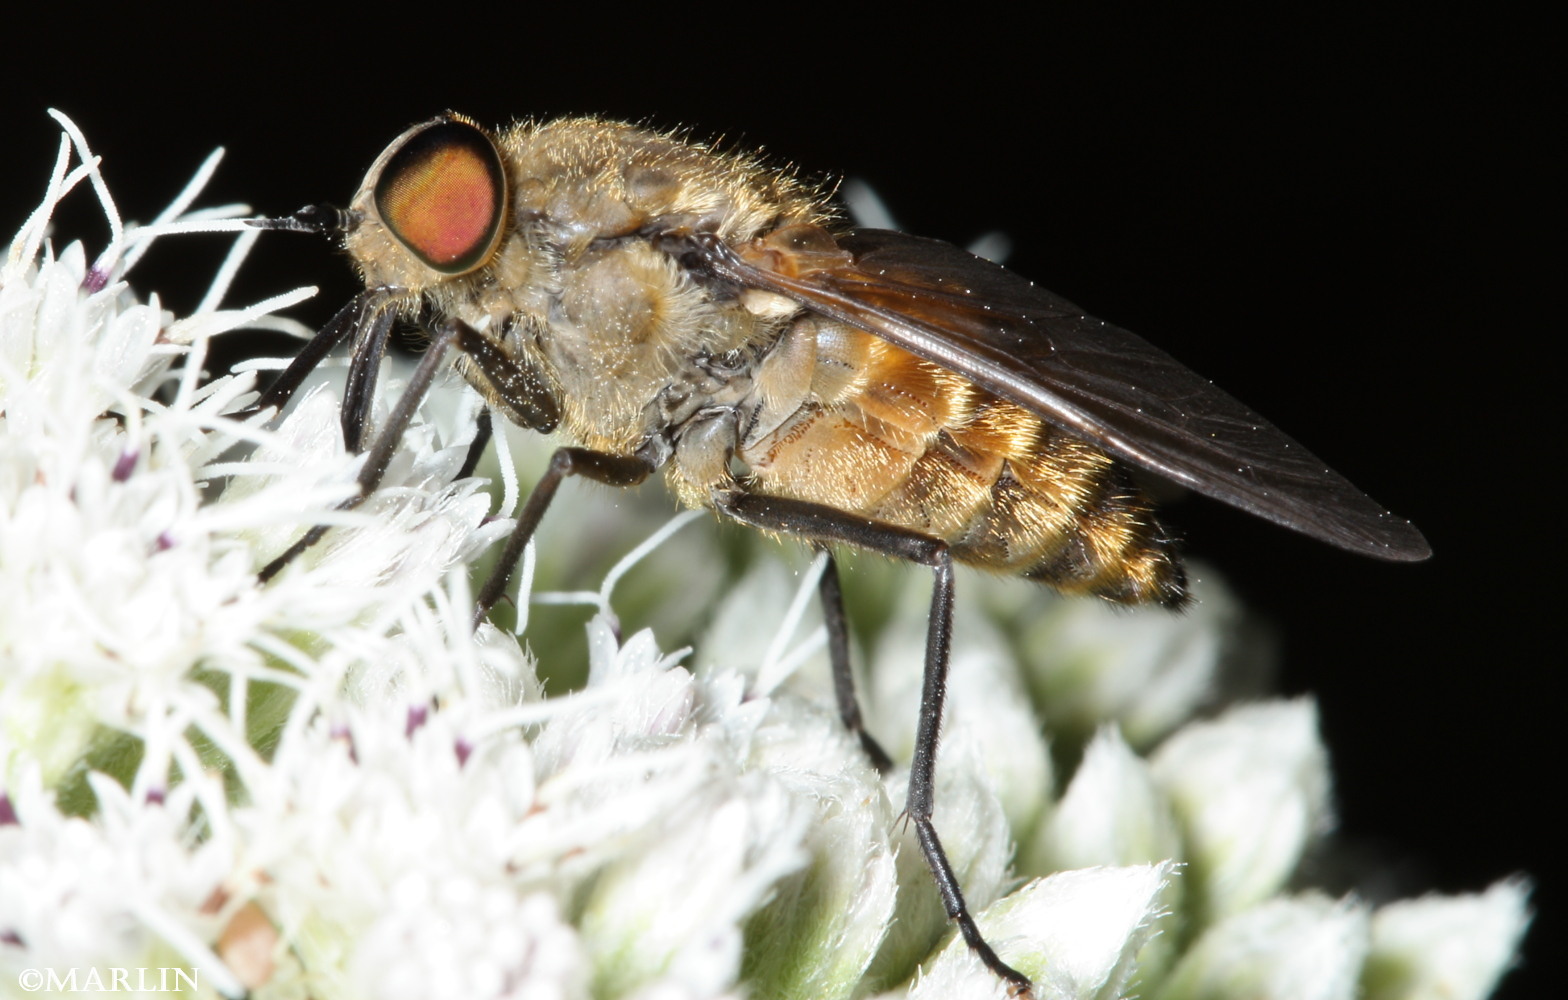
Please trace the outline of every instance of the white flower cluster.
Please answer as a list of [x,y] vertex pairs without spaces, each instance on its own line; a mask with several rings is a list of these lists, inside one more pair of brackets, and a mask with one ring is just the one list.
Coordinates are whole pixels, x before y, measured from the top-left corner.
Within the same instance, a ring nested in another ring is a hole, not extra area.
[[[155,235],[216,227],[238,210],[188,211],[199,182],[152,226],[122,229],[83,138],[62,118],[67,135],[42,208],[25,224],[0,272],[0,994],[35,974],[109,982],[115,970],[183,971],[203,996],[398,998],[998,997],[1006,990],[952,934],[918,850],[897,816],[904,774],[879,776],[841,727],[825,693],[820,630],[796,639],[815,578],[791,580],[776,560],[722,584],[715,557],[694,570],[664,548],[666,601],[723,590],[691,655],[663,653],[648,630],[620,640],[605,586],[588,629],[588,679],[577,691],[546,698],[534,663],[509,633],[469,629],[469,565],[507,530],[474,480],[457,481],[473,405],[415,424],[376,495],[345,512],[358,458],[343,451],[332,393],[310,392],[277,427],[226,416],[247,402],[254,376],[198,377],[209,337],[259,322],[303,292],[235,311],[218,308],[239,249],[200,308],[183,320],[132,297],[122,278]],[[1330,780],[1311,702],[1262,702],[1219,710],[1226,639],[1237,613],[1222,591],[1207,586],[1193,615],[1121,614],[965,578],[949,706],[937,787],[937,824],[985,935],[1048,998],[1461,998],[1486,996],[1508,965],[1527,922],[1524,884],[1504,881],[1482,894],[1373,906],[1291,886],[1300,861],[1330,826]],[[924,606],[890,588],[867,701],[873,725],[898,760],[909,756],[922,655]],[[78,243],[54,254],[45,231],[58,200],[84,180],[97,189],[111,224],[109,247],[91,263]],[[255,572],[316,523],[338,526],[267,585]],[[590,544],[604,533],[553,510],[545,534]]]

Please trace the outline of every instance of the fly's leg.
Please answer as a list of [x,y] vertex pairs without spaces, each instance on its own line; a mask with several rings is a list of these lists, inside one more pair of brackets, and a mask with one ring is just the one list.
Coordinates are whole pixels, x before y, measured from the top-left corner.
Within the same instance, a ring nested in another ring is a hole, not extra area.
[[388,300],[397,290],[383,286],[366,290],[357,295],[348,303],[312,338],[287,367],[268,387],[253,406],[233,416],[242,419],[269,407],[283,408],[305,380],[340,343],[351,335],[359,340],[366,324],[372,322],[375,315],[385,310]]
[[[453,318],[436,327],[428,347],[385,426],[377,434],[358,476],[358,495],[340,505],[343,510],[356,506],[379,485],[393,456],[449,349],[454,345],[467,358],[494,403],[520,424],[546,433],[554,428],[560,408],[543,377],[532,367],[508,355],[500,344],[462,321]],[[363,293],[338,313],[262,396],[256,407],[281,406],[336,345],[352,333],[355,343],[342,417],[345,442],[357,451],[366,425],[379,366],[394,313],[387,305],[388,289],[378,288]],[[613,467],[615,462],[637,462],[638,475],[624,484],[641,481],[652,469],[645,461],[605,455],[580,449],[562,449],[582,453],[574,464],[567,458],[565,473],[545,474],[550,488],[536,487],[501,564],[481,592],[481,615],[498,597],[562,475],[575,472],[618,485],[629,474]],[[265,583],[324,535],[328,527],[319,524],[261,570],[258,577]],[[483,416],[464,464],[463,475],[470,473],[491,434],[488,411]],[[551,465],[552,472],[563,463],[559,452]],[[517,536],[526,524],[528,530],[520,542]]]
[[377,383],[394,317],[392,310],[383,309],[370,316],[357,333],[346,380],[340,418],[346,448],[356,453],[363,450]]
[[928,628],[920,715],[905,812],[912,824],[946,910],[973,952],[991,971],[1009,983],[1013,996],[1032,996],[1030,979],[1003,962],[982,936],[964,901],[959,883],[932,823],[935,765],[951,640],[954,592],[953,562],[946,543],[936,538],[813,503],[728,490],[715,492],[715,504],[723,514],[761,529],[800,536],[820,544],[847,544],[932,568],[935,578]]
[[645,480],[654,468],[651,462],[639,456],[622,456],[575,447],[565,447],[555,450],[548,467],[534,487],[517,519],[516,526],[494,571],[478,593],[474,623],[476,628],[486,613],[501,597],[516,566],[563,479],[569,476],[581,476],[607,485],[623,487],[635,485]]
[[[654,463],[639,455],[618,455],[577,447],[565,447],[555,450],[548,467],[530,493],[498,563],[476,596],[475,628],[502,595],[511,576],[562,481],[569,476],[579,476],[612,486],[627,487],[643,482],[654,469]],[[467,362],[466,376],[481,390],[489,402],[515,423],[547,434],[559,423],[560,406],[547,380],[537,369],[505,350],[503,345],[485,334],[462,325],[460,345]],[[481,439],[488,439],[490,427],[487,411],[465,468],[477,461]]]
[[842,722],[848,731],[857,738],[868,758],[881,774],[892,770],[891,758],[866,729],[856,696],[850,660],[849,635],[836,561],[831,552],[824,550],[826,561],[819,582],[819,596],[823,611],[836,700]]
[[[423,400],[448,349],[459,334],[460,323],[454,320],[439,327],[392,413],[367,454],[357,479],[358,494],[340,505],[340,509],[351,509],[368,497],[379,484],[402,437]],[[328,526],[317,524],[281,555],[265,566],[258,575],[262,582],[268,581],[324,535]]]
[[476,430],[474,438],[471,442],[463,464],[454,478],[459,480],[471,477],[474,473],[483,454],[491,439],[493,432],[491,411],[487,408],[481,408],[476,418]]

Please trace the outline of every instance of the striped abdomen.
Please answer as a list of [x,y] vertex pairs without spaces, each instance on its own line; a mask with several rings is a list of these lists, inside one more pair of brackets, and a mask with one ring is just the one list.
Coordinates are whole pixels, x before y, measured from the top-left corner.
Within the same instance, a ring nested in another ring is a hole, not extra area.
[[1182,604],[1186,595],[1183,574],[1172,543],[1143,494],[1130,481],[1124,468],[1103,452],[1048,425],[1027,410],[873,336],[837,324],[814,323],[811,337],[793,337],[791,368],[810,363],[810,393],[779,425],[744,442],[740,454],[753,473],[750,488],[760,493],[809,500],[934,535],[948,542],[956,559],[978,567],[1026,576],[1071,594],[1092,594],[1121,603]]

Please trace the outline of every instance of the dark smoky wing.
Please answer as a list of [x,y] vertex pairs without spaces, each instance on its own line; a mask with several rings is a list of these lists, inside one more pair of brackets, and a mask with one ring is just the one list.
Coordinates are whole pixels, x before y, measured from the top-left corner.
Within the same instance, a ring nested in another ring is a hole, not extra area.
[[1424,538],[1259,415],[1138,336],[1090,316],[1071,303],[997,265],[944,242],[889,231],[863,230],[836,237],[837,246],[848,253],[829,265],[803,260],[796,276],[787,278],[747,265],[753,282],[803,301],[809,308],[868,331],[970,378],[983,387],[1035,411],[1052,424],[1092,442],[1115,456],[1165,475],[1197,491],[1345,549],[1390,560],[1417,560],[1431,554]]

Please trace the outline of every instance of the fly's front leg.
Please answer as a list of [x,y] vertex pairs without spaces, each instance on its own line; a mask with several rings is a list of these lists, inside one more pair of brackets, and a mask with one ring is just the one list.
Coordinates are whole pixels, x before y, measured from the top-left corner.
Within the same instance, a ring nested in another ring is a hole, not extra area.
[[[388,420],[371,445],[357,479],[358,495],[340,505],[341,510],[357,506],[378,487],[390,462],[450,347],[455,345],[469,361],[485,394],[520,424],[547,432],[554,427],[560,410],[544,379],[535,369],[508,356],[500,345],[459,319],[449,319],[433,330],[431,342]],[[282,406],[334,346],[352,334],[356,341],[341,419],[347,447],[359,450],[393,313],[386,287],[364,292],[336,315],[257,402],[257,407]],[[262,582],[268,581],[324,535],[328,527],[319,524],[257,574]],[[488,414],[481,422],[464,468],[469,473],[489,436]],[[507,565],[501,584],[512,570]]]
[[961,888],[932,822],[935,765],[951,643],[954,593],[953,561],[945,541],[893,525],[860,517],[818,504],[783,498],[767,497],[731,489],[714,492],[716,508],[736,520],[766,530],[797,535],[821,544],[847,544],[933,568],[935,580],[928,626],[920,715],[905,812],[914,829],[948,915],[957,925],[967,944],[990,970],[1009,983],[1014,996],[1032,996],[1030,979],[1003,962],[982,936],[962,896]]
[[460,371],[481,393],[491,405],[500,409],[513,423],[545,434],[552,432],[559,422],[560,405],[549,379],[525,356],[511,353],[503,343],[465,324],[460,324],[458,345],[463,353]]
[[243,419],[269,407],[282,408],[308,377],[342,341],[352,336],[358,339],[364,327],[383,311],[399,290],[384,285],[360,293],[340,310],[306,345],[286,368],[268,387],[253,406],[233,415],[237,419]]
[[476,418],[476,433],[471,442],[463,464],[454,478],[460,480],[472,477],[493,434],[492,416],[489,407],[480,410]]
[[[460,323],[454,321],[442,325],[434,334],[430,345],[410,379],[398,403],[367,454],[357,479],[358,495],[339,505],[341,509],[351,509],[368,497],[380,483],[403,435],[424,398],[447,351],[457,336]],[[317,542],[326,533],[327,525],[316,525],[282,554],[264,567],[257,576],[263,582],[268,581],[301,553]]]
[[375,391],[395,315],[390,309],[381,309],[365,321],[357,333],[344,388],[344,395],[340,418],[346,448],[357,453],[363,449],[366,430],[369,426]]

